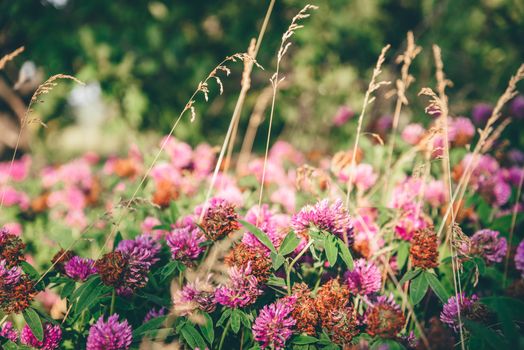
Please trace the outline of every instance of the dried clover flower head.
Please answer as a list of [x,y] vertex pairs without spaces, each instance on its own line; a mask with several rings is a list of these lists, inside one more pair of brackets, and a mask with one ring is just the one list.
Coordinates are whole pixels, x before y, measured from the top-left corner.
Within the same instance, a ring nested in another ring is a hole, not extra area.
[[438,267],[438,239],[436,234],[432,228],[417,230],[414,235],[411,241],[410,255],[413,266],[425,269],[435,268]]

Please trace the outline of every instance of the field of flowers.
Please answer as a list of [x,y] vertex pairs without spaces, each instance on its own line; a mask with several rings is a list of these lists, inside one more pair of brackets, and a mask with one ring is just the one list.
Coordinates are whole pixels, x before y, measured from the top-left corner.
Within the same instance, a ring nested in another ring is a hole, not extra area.
[[[199,119],[199,104],[208,100],[210,91],[221,91],[233,64],[244,66],[238,108],[248,92],[251,70],[264,69],[256,59],[258,48],[253,41],[248,52],[225,57],[198,85],[167,136],[159,137],[154,148],[131,144],[108,157],[92,151],[65,162],[55,162],[52,154],[35,157],[29,152],[14,152],[11,160],[0,162],[0,349],[112,349],[301,349],[524,349],[524,207],[522,191],[524,179],[524,151],[505,136],[524,127],[524,96],[518,93],[519,81],[524,79],[524,65],[519,66],[498,98],[496,105],[478,104],[465,116],[454,115],[446,90],[450,85],[438,46],[420,48],[410,33],[395,57],[387,44],[380,53],[358,112],[342,106],[331,120],[332,133],[350,124],[351,147],[328,153],[317,151],[313,143],[305,153],[288,141],[271,139],[271,127],[281,85],[285,82],[281,68],[294,37],[317,8],[308,4],[295,16],[282,38],[270,84],[266,118],[269,132],[263,138],[265,153],[231,152],[239,116],[235,108],[223,145],[191,144],[176,136],[180,119]],[[423,108],[411,112],[423,116],[421,122],[405,121],[403,111],[413,108],[406,94],[414,80],[408,70],[422,49],[432,51],[436,86],[416,91]],[[83,83],[69,75],[54,75],[35,90],[19,132],[41,122],[32,114],[62,80]],[[367,110],[380,93],[396,100],[391,114],[364,131]],[[389,82],[381,70],[385,60],[395,60],[399,74]],[[0,69],[16,58],[16,52],[0,59]]]

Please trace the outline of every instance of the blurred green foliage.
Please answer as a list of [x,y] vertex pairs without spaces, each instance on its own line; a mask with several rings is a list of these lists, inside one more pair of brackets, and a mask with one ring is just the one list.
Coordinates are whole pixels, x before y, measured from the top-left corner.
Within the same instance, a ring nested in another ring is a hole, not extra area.
[[[166,133],[199,82],[225,55],[246,51],[249,41],[258,34],[269,0],[194,1],[50,0],[5,0],[0,2],[0,47],[4,53],[24,44],[26,49],[19,61],[31,60],[44,69],[45,77],[59,72],[73,74],[85,81],[100,81],[105,101],[116,108],[118,116],[133,129],[152,129]],[[430,44],[436,43],[441,46],[447,74],[454,83],[451,93],[457,97],[450,102],[456,105],[456,112],[467,112],[473,101],[484,100],[493,103],[524,56],[523,37],[524,2],[515,0],[330,0],[315,2],[320,8],[304,24],[293,40],[293,46],[282,67],[287,83],[277,103],[275,132],[299,132],[312,137],[303,139],[310,142],[331,131],[324,126],[341,104],[348,104],[358,111],[373,66],[382,46],[389,42],[393,48],[388,56],[389,79],[394,79],[396,69],[393,58],[403,51],[406,32],[413,29],[418,44],[425,49],[414,64],[412,71],[418,82],[410,89],[409,98],[414,99],[421,86],[433,85],[433,67]],[[242,67],[241,63],[234,66],[232,75],[225,80],[225,95],[215,98],[218,88],[212,87],[212,103],[197,103],[197,122],[180,130],[182,137],[193,143],[205,138],[215,141],[225,132],[239,89]],[[252,88],[242,115],[241,130],[245,128],[254,103],[261,90],[269,84],[269,78],[274,70],[276,52],[282,35],[293,16],[307,2],[295,0],[277,0],[258,58],[265,71],[255,69]],[[46,111],[46,120],[62,115],[66,108],[64,99]],[[374,106],[373,115],[387,113],[389,109],[388,102]],[[12,64],[5,74],[14,83],[17,74]]]

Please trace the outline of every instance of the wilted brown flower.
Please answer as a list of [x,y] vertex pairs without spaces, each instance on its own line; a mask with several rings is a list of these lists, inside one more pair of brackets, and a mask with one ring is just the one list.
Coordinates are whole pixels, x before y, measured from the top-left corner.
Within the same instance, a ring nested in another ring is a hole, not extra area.
[[13,234],[9,233],[9,231],[5,229],[0,229],[0,260],[6,260],[8,266],[11,267],[19,264],[20,262],[25,260],[23,253],[24,248],[25,250],[25,245],[20,238]]
[[101,258],[95,262],[95,266],[101,278],[102,282],[106,285],[114,287],[120,287],[125,278],[128,263],[124,256],[120,252],[116,251],[105,254],[102,258]]
[[311,296],[311,292],[305,283],[298,283],[294,285],[292,290],[293,294],[297,299],[293,306],[292,317],[296,322],[295,326],[298,331],[312,336],[315,335],[317,326],[319,322],[319,317],[315,305],[315,300]]
[[163,208],[168,207],[171,201],[177,199],[179,195],[178,191],[174,183],[170,181],[166,180],[160,180],[156,185],[156,190],[153,195],[153,200],[152,198],[153,203]]
[[241,228],[238,221],[239,217],[235,210],[234,205],[220,198],[215,198],[210,201],[209,207],[206,211],[201,224],[202,227],[210,239],[216,241],[221,239]]
[[436,234],[432,228],[426,228],[428,229],[417,230],[414,235],[411,241],[410,255],[413,266],[425,269],[435,268],[438,267],[438,239]]
[[54,264],[54,269],[62,274],[65,273],[65,266],[75,255],[72,251],[61,249],[60,250],[60,251],[54,255],[54,256],[51,260],[52,264]]
[[251,263],[252,275],[254,275],[259,283],[264,283],[269,277],[271,266],[271,261],[265,252],[260,249],[254,248],[240,242],[233,247],[233,248],[224,259],[225,263],[229,266],[235,266],[245,268],[249,262]]
[[19,313],[29,307],[36,293],[33,287],[33,283],[26,275],[22,275],[15,285],[4,286],[4,281],[0,281],[0,309],[2,309],[4,313],[8,314],[13,313]]
[[405,321],[405,316],[398,307],[387,302],[378,302],[368,312],[366,316],[367,329],[367,333],[373,336],[377,336],[385,338],[394,338],[403,328]]
[[442,322],[436,317],[432,317],[429,322],[429,328],[425,332],[426,337],[431,348],[426,347],[423,341],[418,342],[416,349],[419,350],[444,350],[453,349],[455,346],[455,340],[452,332],[449,328],[444,326]]
[[42,193],[42,194],[35,198],[31,201],[31,210],[35,213],[41,213],[48,209],[47,198],[48,200],[49,194],[50,193]]
[[90,188],[85,190],[84,191],[87,206],[88,205],[92,205],[90,206],[97,204],[101,191],[101,187],[99,179],[95,178],[93,180]]
[[315,306],[323,326],[325,322],[330,321],[331,317],[332,311],[341,310],[349,304],[349,297],[350,293],[348,287],[344,285],[341,285],[338,279],[331,279],[322,286],[318,291],[315,300]]
[[331,311],[330,316],[327,320],[323,321],[323,327],[327,330],[331,337],[332,341],[340,345],[344,345],[349,344],[352,339],[359,333],[358,327],[358,323],[354,311],[352,307],[347,307],[340,309]]

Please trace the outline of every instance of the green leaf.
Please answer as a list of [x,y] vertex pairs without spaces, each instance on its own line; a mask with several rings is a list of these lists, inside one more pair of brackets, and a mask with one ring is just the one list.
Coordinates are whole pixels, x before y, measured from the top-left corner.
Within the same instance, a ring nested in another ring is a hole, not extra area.
[[316,338],[311,336],[305,335],[300,335],[294,338],[293,337],[292,343],[295,344],[300,345],[313,344],[318,342],[320,340]]
[[240,329],[240,316],[239,311],[235,309],[232,313],[231,316],[231,328],[234,333],[237,334]]
[[411,282],[410,287],[410,298],[413,305],[416,305],[422,300],[426,293],[429,285],[427,280],[424,275],[425,274],[420,274],[414,278]]
[[116,248],[118,245],[123,239],[123,237],[120,231],[118,231],[115,236],[114,239],[113,244],[113,248]]
[[171,223],[176,223],[177,220],[180,215],[180,213],[176,204],[176,202],[172,201],[170,202],[169,211]]
[[474,256],[473,260],[477,267],[480,275],[484,275],[486,271],[486,264],[483,258],[478,256]]
[[442,303],[446,303],[450,296],[435,275],[429,272],[425,271],[424,275],[431,288],[435,294],[440,299]]
[[506,349],[507,345],[504,341],[496,332],[489,328],[483,325],[473,321],[467,319],[463,319],[464,323],[470,331],[471,329],[472,337],[477,337],[486,341],[492,348],[497,349]]
[[300,242],[300,240],[297,236],[293,231],[290,231],[286,236],[282,242],[282,243],[279,249],[279,253],[284,256],[289,254],[293,252],[296,248]]
[[204,349],[206,348],[206,344],[204,339],[203,338],[193,325],[189,323],[186,323],[181,329],[181,334],[189,346],[193,349],[197,348]]
[[272,252],[276,254],[277,252],[273,244],[267,235],[262,231],[254,225],[244,220],[239,220],[240,223],[245,227],[264,245]]
[[279,287],[285,287],[286,285],[286,281],[281,277],[276,277],[275,275],[271,275],[268,280],[266,284],[271,285]]
[[399,243],[399,244],[397,252],[397,265],[399,270],[401,270],[405,265],[407,261],[409,254],[409,243],[404,241],[403,241]]
[[406,282],[413,279],[419,275],[422,271],[421,269],[417,269],[415,270],[411,270],[407,272],[406,273],[399,282],[400,285],[402,285]]
[[76,286],[76,284],[74,280],[69,280],[63,287],[61,291],[60,296],[62,299],[65,298],[69,297],[74,291]]
[[270,255],[272,261],[272,265],[274,270],[277,270],[284,264],[285,260],[284,256],[280,254],[278,254],[271,252]]
[[152,319],[133,330],[133,339],[138,340],[142,337],[147,333],[153,330],[157,330],[162,326],[165,321],[167,317],[165,316],[160,316],[162,317],[157,317]]
[[217,322],[216,325],[218,326],[222,326],[226,320],[231,314],[232,310],[230,309],[225,309],[222,314],[220,318]]
[[40,275],[36,269],[31,265],[25,261],[20,262],[23,272],[27,274],[32,280],[36,281],[40,279]]
[[89,284],[82,292],[78,297],[78,302],[77,300],[74,310],[76,315],[77,314],[88,308],[95,303],[99,296],[107,290],[106,288],[101,288],[101,283],[100,279],[92,279]]
[[338,252],[341,258],[344,262],[349,270],[353,270],[354,264],[353,258],[350,252],[348,247],[342,239],[338,238],[337,237],[338,251]]
[[331,266],[335,266],[337,260],[338,252],[338,247],[336,239],[336,237],[332,235],[329,235],[325,240],[325,249],[327,258],[330,265]]
[[30,328],[37,340],[42,341],[44,336],[43,327],[39,316],[37,312],[32,308],[26,308],[23,312],[23,316],[27,324]]
[[215,335],[214,330],[213,321],[210,315],[206,313],[203,314],[205,321],[202,325],[199,326],[200,330],[208,343],[212,345]]

